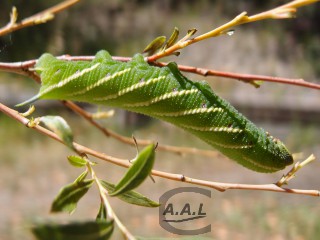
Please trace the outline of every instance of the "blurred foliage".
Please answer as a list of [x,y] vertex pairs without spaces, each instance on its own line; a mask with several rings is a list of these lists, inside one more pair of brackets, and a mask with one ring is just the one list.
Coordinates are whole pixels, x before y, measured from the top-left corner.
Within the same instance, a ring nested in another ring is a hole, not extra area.
[[[154,36],[167,33],[163,32],[163,25],[170,25],[171,30],[175,25],[173,18],[170,24],[161,17],[184,14],[197,15],[216,21],[222,16],[229,19],[243,11],[254,14],[282,4],[289,1],[261,1],[257,0],[251,1],[241,0],[237,1],[191,0],[155,0],[151,1],[141,0],[128,1],[120,0],[105,1],[101,0],[83,1],[64,12],[58,14],[54,20],[45,24],[23,29],[0,39],[0,61],[17,61],[27,59],[36,58],[44,52],[48,51],[54,54],[91,55],[101,49],[106,49],[114,55],[119,48],[126,49],[125,54],[131,54],[143,50],[137,47],[131,42],[138,41],[143,42],[142,47]],[[267,29],[278,38],[278,50],[279,57],[286,58],[291,49],[302,43],[306,45],[305,60],[313,64],[318,77],[320,73],[320,67],[316,62],[320,54],[320,29],[318,25],[320,18],[319,11],[320,3],[299,10],[297,19],[284,21],[281,25],[289,32],[284,36],[279,29],[268,21],[257,24],[252,24],[251,27]],[[55,0],[44,1],[40,0],[26,1],[19,0],[1,1],[0,16],[0,22],[3,27],[9,20],[9,15],[12,5],[17,7],[20,20],[60,2]],[[186,27],[190,28],[194,23],[190,22]]]

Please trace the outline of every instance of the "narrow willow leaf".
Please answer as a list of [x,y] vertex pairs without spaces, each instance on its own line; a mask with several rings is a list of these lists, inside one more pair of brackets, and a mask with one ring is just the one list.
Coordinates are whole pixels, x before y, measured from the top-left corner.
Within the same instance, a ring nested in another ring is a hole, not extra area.
[[175,27],[173,32],[168,40],[166,44],[166,48],[168,48],[175,44],[177,40],[179,35],[179,29],[176,27]]
[[84,180],[87,176],[88,174],[88,170],[85,171],[79,175],[75,181],[74,182],[74,183],[78,183],[84,181]]
[[67,146],[73,150],[74,150],[73,141],[73,136],[72,131],[69,125],[68,124],[62,117],[58,116],[44,116],[40,118],[40,121],[48,128],[59,136]]
[[[135,191],[132,190],[116,196],[117,197],[121,200],[130,204],[132,204],[145,207],[159,207],[160,205],[159,203],[154,201]],[[101,183],[105,189],[109,192],[113,192],[115,189],[115,185],[102,180],[100,180]]]
[[110,193],[111,196],[115,196],[126,192],[135,188],[141,184],[148,176],[152,169],[154,162],[155,157],[155,153],[154,144],[150,144],[142,150],[134,161],[132,165],[128,170],[125,175],[119,182],[115,187],[115,188],[114,192]]
[[188,36],[190,37],[194,35],[197,31],[197,29],[193,28],[194,29],[189,29],[187,33]]
[[156,38],[143,50],[143,53],[148,53],[148,55],[150,55],[154,54],[157,50],[161,49],[166,40],[166,37],[164,36],[160,36]]
[[51,208],[51,212],[58,212],[65,211],[63,212],[73,213],[76,208],[77,204],[77,203],[87,192],[93,183],[94,179],[89,179],[91,180],[84,180],[80,182],[76,181],[63,187],[55,198],[52,204]]
[[87,162],[85,159],[79,156],[68,156],[68,160],[71,165],[77,167],[82,167],[86,166]]
[[257,80],[253,80],[255,81],[251,81],[248,83],[252,85],[256,88],[259,88],[264,82],[265,81]]
[[112,234],[114,226],[113,221],[102,221],[98,220],[100,221],[77,222],[66,224],[56,224],[54,223],[40,224],[32,229],[33,234],[35,235],[38,240],[49,240],[47,239],[54,240],[105,240],[109,239]]
[[102,200],[101,199],[99,211],[96,218],[97,222],[99,220],[106,220],[107,218],[107,211],[105,206]]

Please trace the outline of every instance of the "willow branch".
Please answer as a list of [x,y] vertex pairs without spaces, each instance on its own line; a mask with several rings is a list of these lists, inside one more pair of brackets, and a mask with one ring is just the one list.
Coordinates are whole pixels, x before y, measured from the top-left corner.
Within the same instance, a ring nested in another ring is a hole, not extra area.
[[75,4],[81,0],[67,0],[54,6],[36,14],[24,19],[20,22],[16,22],[18,13],[17,14],[17,10],[14,6],[10,15],[10,20],[8,24],[0,29],[0,36],[2,36],[18,30],[24,28],[31,26],[45,23],[53,19],[55,14],[64,10]]
[[[205,77],[210,76],[222,77],[237,80],[239,80],[247,83],[251,83],[257,81],[261,81],[279,83],[298,86],[308,88],[320,90],[320,84],[318,84],[306,81],[303,79],[295,79],[279,77],[268,76],[262,75],[248,74],[234,73],[230,72],[218,71],[210,69],[194,67],[192,66],[182,65],[178,65],[179,70],[183,71],[184,72],[188,72],[200,75]],[[156,61],[155,65],[159,66],[163,66],[167,65],[167,63],[157,62]]]
[[108,194],[106,190],[102,185],[100,181],[90,163],[89,164],[88,162],[87,167],[93,178],[98,188],[100,195],[101,198],[106,208],[108,216],[110,220],[114,220],[121,231],[126,238],[126,239],[130,240],[134,240],[136,239],[123,224],[120,220],[115,213],[108,200],[107,196]]
[[[84,118],[91,124],[101,131],[105,136],[114,138],[115,139],[123,143],[128,144],[134,146],[135,144],[134,140],[130,137],[126,137],[122,135],[116,133],[104,127],[92,118],[92,115],[84,110],[82,108],[70,101],[63,101],[63,104],[76,113]],[[157,148],[158,150],[165,151],[173,153],[180,155],[189,154],[193,154],[205,156],[210,157],[216,157],[220,155],[222,155],[216,151],[208,150],[203,150],[195,148],[183,147],[177,147],[175,146],[158,144]],[[150,140],[141,139],[137,139],[137,141],[138,145],[142,146],[146,146],[154,142]]]
[[190,35],[188,34],[176,43],[170,47],[158,53],[148,57],[148,62],[153,62],[163,57],[172,55],[182,49],[190,45],[206,39],[216,37],[226,33],[231,29],[239,25],[267,19],[279,19],[294,18],[297,8],[317,2],[318,0],[296,0],[288,3],[275,8],[252,16],[248,16],[246,12],[243,12],[230,21],[218,27],[213,30],[196,37],[190,39]]
[[318,0],[296,0],[267,11],[257,14],[248,17],[246,21],[244,23],[252,22],[267,19],[283,19],[290,18],[294,17],[298,7],[299,8],[308,5],[318,2],[320,1]]
[[[160,171],[156,170],[152,170],[151,175],[156,176],[167,179],[180,182],[184,182],[195,185],[207,187],[215,189],[219,191],[224,191],[233,189],[244,190],[255,190],[270,191],[284,193],[299,194],[320,197],[320,192],[317,190],[312,190],[296,189],[284,188],[280,187],[275,184],[260,184],[262,185],[250,184],[226,183],[208,181],[194,178],[188,177],[182,174],[177,174]],[[131,166],[130,162],[126,159],[121,159],[110,156],[107,155],[86,147],[77,143],[74,143],[74,146],[78,152],[84,153],[119,166],[127,168]],[[0,103],[0,111],[17,121],[29,127],[29,120],[20,114],[16,111]],[[54,133],[43,127],[39,125],[35,125],[31,128],[33,129],[63,144],[64,144],[61,138],[60,138]]]
[[[197,67],[184,65],[178,65],[179,70],[191,73],[200,75],[205,77],[210,76],[222,77],[231,79],[238,80],[249,83],[256,81],[261,81],[279,83],[291,85],[320,90],[320,84],[309,82],[302,79],[296,79],[279,77],[267,76],[263,75],[247,74],[237,73],[231,72],[219,71],[211,69]],[[4,62],[0,62],[0,70],[6,72],[11,72],[27,76],[34,78],[35,73],[28,68],[33,68],[37,60],[27,60],[27,61],[8,63]],[[94,59],[94,56],[72,56],[64,55],[57,57],[60,59],[74,61],[89,61]],[[125,62],[129,61],[133,58],[129,57],[112,56],[114,60]],[[166,64],[168,63],[160,62],[151,63],[160,67],[168,65]]]

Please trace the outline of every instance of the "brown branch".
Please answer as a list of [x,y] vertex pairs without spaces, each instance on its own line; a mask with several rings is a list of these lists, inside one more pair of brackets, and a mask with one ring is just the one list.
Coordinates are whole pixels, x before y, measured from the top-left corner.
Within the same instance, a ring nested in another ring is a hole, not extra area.
[[[206,77],[211,76],[221,77],[238,80],[250,83],[256,81],[261,81],[279,83],[304,87],[313,89],[320,90],[320,84],[309,82],[302,79],[295,79],[269,76],[249,74],[245,74],[230,72],[218,71],[210,69],[196,67],[192,66],[182,65],[178,65],[179,70],[196,74],[201,75]],[[30,76],[30,74],[34,75],[34,73],[28,69],[31,68],[36,64],[36,60],[28,60],[28,61],[8,63],[0,62],[0,70],[7,72],[12,72],[23,75]],[[64,55],[57,57],[60,59],[74,61],[81,61],[79,60],[88,61],[94,59],[94,56],[72,56]],[[114,60],[125,62],[129,61],[133,58],[127,57],[113,56]],[[161,62],[152,62],[151,64],[161,67],[167,65],[167,63]]]
[[161,58],[168,56],[173,55],[182,49],[192,44],[227,33],[230,29],[240,25],[257,21],[268,19],[279,19],[294,18],[297,8],[314,3],[320,0],[296,0],[272,9],[252,16],[248,16],[246,12],[243,12],[230,21],[208,32],[193,38],[189,38],[193,35],[189,33],[187,35],[170,47],[159,52],[147,58],[149,62],[153,62]]
[[43,11],[26,18],[21,21],[17,23],[16,21],[17,17],[17,12],[16,8],[13,8],[12,13],[10,17],[10,22],[5,26],[1,28],[0,29],[0,36],[2,36],[18,30],[23,28],[44,23],[53,19],[55,14],[64,10],[75,4],[81,0],[67,0],[54,6]]
[[[63,104],[76,113],[84,118],[90,123],[102,132],[105,136],[114,138],[115,139],[121,142],[126,144],[133,145],[134,147],[135,143],[132,138],[123,136],[112,131],[104,127],[93,119],[91,114],[87,112],[80,107],[74,103],[70,101],[62,101]],[[210,157],[216,157],[220,155],[222,155],[216,151],[208,150],[203,150],[195,148],[183,147],[179,147],[167,145],[158,144],[157,149],[160,150],[170,152],[181,155],[188,154],[195,154]],[[138,145],[146,146],[154,142],[150,140],[138,139],[137,140]]]
[[[180,182],[184,182],[192,184],[211,188],[215,189],[219,191],[224,191],[233,189],[244,190],[257,190],[279,192],[284,193],[299,194],[320,197],[320,192],[316,190],[292,189],[279,187],[275,184],[263,184],[259,185],[251,184],[225,183],[208,181],[199,179],[196,179],[179,174],[169,173],[161,171],[156,170],[152,170],[152,175],[171,180]],[[77,143],[74,143],[74,146],[78,152],[81,152],[122,167],[126,167],[127,168],[131,166],[130,162],[126,159],[121,159],[110,156],[96,151],[81,145]],[[17,121],[29,127],[29,120],[20,114],[16,111],[0,103],[0,111]],[[39,125],[35,125],[31,128],[61,143],[63,142],[56,134],[43,127]]]
[[[201,68],[190,66],[182,65],[178,65],[179,70],[196,74],[201,75],[206,77],[209,76],[225,77],[226,78],[238,80],[243,81],[248,83],[256,81],[260,81],[280,83],[284,84],[293,85],[320,90],[320,84],[312,83],[313,82],[308,82],[302,79],[295,79],[279,77],[265,76],[263,75],[245,74],[228,72],[212,70],[212,69]],[[167,63],[157,62],[156,61],[155,65],[159,66],[163,66],[167,65]]]

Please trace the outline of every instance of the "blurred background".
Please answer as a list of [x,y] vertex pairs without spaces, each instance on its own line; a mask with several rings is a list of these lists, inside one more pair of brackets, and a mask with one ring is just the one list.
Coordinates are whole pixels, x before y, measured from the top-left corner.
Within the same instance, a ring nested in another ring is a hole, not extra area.
[[[226,22],[243,11],[254,14],[279,5],[288,1],[234,1],[192,0],[184,1],[156,0],[150,1],[97,0],[82,2],[59,14],[50,22],[21,30],[0,38],[0,62],[22,61],[37,58],[43,53],[81,55],[94,55],[99,49],[107,49],[112,55],[129,56],[142,51],[151,40],[160,35],[170,35],[175,26],[179,28],[181,36],[189,29],[196,28],[199,33],[204,33]],[[59,219],[63,221],[95,218],[99,205],[99,197],[94,189],[80,202],[78,209],[71,217],[65,214],[49,214],[50,204],[61,187],[75,179],[81,170],[72,168],[66,161],[66,156],[72,153],[62,145],[43,136],[0,114],[0,239],[32,239],[29,229],[35,221]],[[320,52],[319,3],[299,9],[296,19],[282,20],[269,20],[236,27],[233,36],[223,36],[193,45],[183,50],[180,56],[165,59],[183,64],[225,71],[304,79],[311,82],[320,83]],[[314,197],[263,192],[231,190],[223,193],[212,190],[212,198],[204,206],[208,216],[206,223],[212,224],[212,231],[207,236],[219,239],[315,239],[320,235],[320,208],[319,199]],[[320,91],[275,83],[265,83],[258,89],[235,80],[211,77],[206,79],[217,93],[229,101],[255,123],[283,141],[292,153],[302,153],[301,160],[312,153],[320,158]],[[155,169],[213,181],[262,184],[276,182],[286,171],[273,174],[261,174],[250,171],[225,158],[212,158],[193,155],[177,156],[173,154],[158,151]],[[189,134],[166,123],[116,109],[116,115],[112,118],[100,121],[104,126],[124,135],[153,140],[162,144],[198,147],[202,149],[212,149],[204,143]],[[130,159],[135,156],[135,148],[104,136],[85,121],[55,102],[39,101],[34,117],[51,114],[63,116],[73,128],[76,141],[82,144],[115,157]],[[158,210],[130,206],[111,198],[114,209],[125,224],[135,235],[178,237],[163,230],[158,224]],[[0,72],[0,102],[12,106],[34,95],[39,87],[33,80],[17,75]],[[20,20],[60,2],[52,0],[46,1],[37,0],[29,1],[13,0],[0,2],[0,26],[7,24],[12,6],[17,7]],[[290,188],[319,189],[320,175],[320,165],[318,160],[300,171],[296,179],[290,181]],[[166,191],[184,184],[157,178],[155,184],[148,180],[137,190],[156,201]],[[116,183],[126,170],[98,160],[96,168],[99,177]],[[190,79],[199,80],[204,77],[186,74]],[[91,112],[97,111],[97,107],[84,105]],[[117,232],[114,239],[121,236]],[[109,108],[98,108],[105,111]]]

